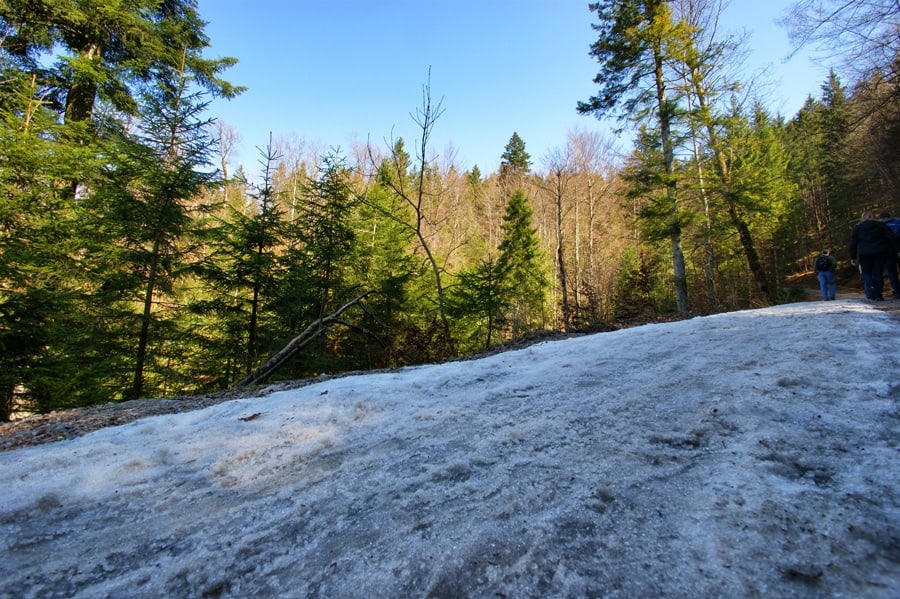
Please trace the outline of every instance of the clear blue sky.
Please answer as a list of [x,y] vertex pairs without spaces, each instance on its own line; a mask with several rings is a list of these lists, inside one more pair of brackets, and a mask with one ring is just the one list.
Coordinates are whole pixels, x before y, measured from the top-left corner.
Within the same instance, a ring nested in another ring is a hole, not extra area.
[[[232,82],[250,88],[235,100],[213,103],[211,112],[236,130],[241,138],[236,161],[253,171],[259,158],[255,148],[266,144],[270,130],[275,138],[296,138],[349,151],[352,141],[369,139],[383,147],[387,138],[403,136],[409,146],[420,134],[410,115],[421,106],[422,90],[430,68],[433,100],[443,100],[444,113],[435,126],[431,148],[439,153],[452,144],[457,153],[457,163],[466,170],[477,164],[484,175],[497,169],[502,151],[514,131],[521,136],[536,168],[549,150],[563,146],[570,129],[610,131],[613,125],[576,113],[575,104],[597,92],[592,82],[598,65],[587,53],[595,35],[587,0],[255,0],[199,0],[199,5],[212,45],[208,57],[233,56],[241,61],[225,75]],[[774,22],[789,6],[790,0],[734,0],[724,15],[723,28],[730,32],[749,32],[747,79],[769,65],[767,105],[774,111],[792,117],[809,94],[816,96],[828,72],[801,56],[784,63],[789,47],[786,32]]]

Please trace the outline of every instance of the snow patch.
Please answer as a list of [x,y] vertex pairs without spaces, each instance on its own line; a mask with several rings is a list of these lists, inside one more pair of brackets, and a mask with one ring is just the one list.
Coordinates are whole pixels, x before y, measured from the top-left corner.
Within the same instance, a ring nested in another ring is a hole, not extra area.
[[840,301],[780,306],[566,339],[479,359],[335,379],[259,398],[239,399],[190,413],[152,417],[64,442],[0,453],[0,475],[6,482],[0,507],[0,597],[313,596],[471,596],[574,597],[695,596],[900,597],[900,492],[897,322],[861,302]]

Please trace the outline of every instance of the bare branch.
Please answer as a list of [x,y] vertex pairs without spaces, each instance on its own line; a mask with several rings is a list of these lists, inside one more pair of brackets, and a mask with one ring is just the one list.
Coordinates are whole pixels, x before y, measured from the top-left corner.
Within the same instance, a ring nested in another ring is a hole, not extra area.
[[359,305],[362,300],[374,292],[368,291],[356,297],[342,306],[332,314],[316,320],[288,343],[285,347],[270,358],[262,365],[236,384],[237,388],[262,383],[282,366],[302,348],[318,336],[328,330],[335,324],[341,324],[371,334],[365,330],[350,324],[340,319],[340,315],[354,305]]

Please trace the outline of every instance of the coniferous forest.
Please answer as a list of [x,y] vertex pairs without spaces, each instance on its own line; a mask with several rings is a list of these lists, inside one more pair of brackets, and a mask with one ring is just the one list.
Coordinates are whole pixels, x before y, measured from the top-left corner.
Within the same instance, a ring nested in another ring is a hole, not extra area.
[[627,0],[596,2],[584,13],[597,34],[589,53],[597,60],[596,96],[572,99],[573,111],[618,122],[635,133],[633,147],[617,153],[615,140],[582,131],[561,132],[566,142],[540,161],[529,156],[527,141],[512,130],[497,172],[463,171],[429,146],[444,109],[425,77],[421,104],[412,104],[418,136],[316,155],[269,135],[258,176],[228,170],[235,133],[208,111],[210,100],[244,92],[226,73],[240,57],[208,58],[210,44],[196,0],[1,0],[0,5],[0,396],[0,419],[110,401],[200,393],[273,380],[431,362],[469,355],[539,331],[599,330],[621,321],[733,310],[801,299],[800,278],[823,247],[846,263],[846,240],[862,209],[900,213],[900,9],[894,0],[864,0],[846,5],[828,0],[799,0],[785,26],[795,41],[833,48],[836,68],[796,115],[772,114],[741,77],[739,41],[717,37],[718,0]]

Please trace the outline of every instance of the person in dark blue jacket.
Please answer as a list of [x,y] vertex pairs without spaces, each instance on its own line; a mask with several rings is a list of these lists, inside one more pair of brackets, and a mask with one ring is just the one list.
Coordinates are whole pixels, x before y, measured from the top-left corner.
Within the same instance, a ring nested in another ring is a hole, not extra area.
[[814,261],[814,269],[820,284],[820,288],[824,301],[835,300],[836,296],[836,284],[835,273],[837,266],[837,261],[831,254],[830,250],[825,249],[819,257]]
[[892,288],[892,297],[895,299],[900,299],[900,276],[898,276],[898,256],[900,256],[900,219],[896,218],[892,218],[889,212],[882,212],[879,217],[889,229],[894,245],[893,251],[888,253],[887,259],[885,265]]
[[895,251],[894,243],[887,225],[876,219],[872,211],[868,210],[862,213],[861,220],[854,228],[851,235],[849,252],[852,265],[859,264],[864,283],[867,298],[874,301],[883,301],[884,275],[885,264],[889,252]]

